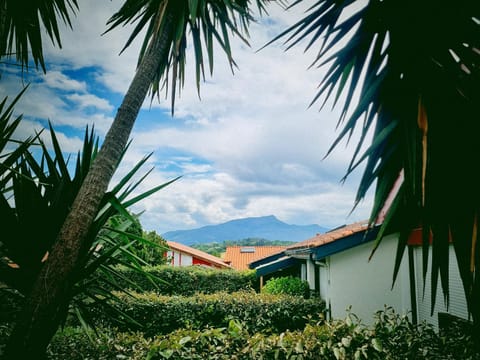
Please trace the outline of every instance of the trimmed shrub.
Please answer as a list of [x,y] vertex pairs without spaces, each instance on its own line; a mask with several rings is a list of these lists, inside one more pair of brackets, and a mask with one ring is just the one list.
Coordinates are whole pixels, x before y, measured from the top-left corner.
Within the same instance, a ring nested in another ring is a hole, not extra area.
[[310,294],[310,290],[308,282],[296,277],[289,276],[285,277],[273,278],[267,281],[265,285],[261,291],[269,294],[286,294],[296,296],[302,296],[305,298],[309,298]]
[[148,273],[159,280],[152,280],[137,273],[127,268],[119,269],[122,275],[137,285],[145,291],[154,291],[163,295],[175,295],[190,296],[196,293],[204,293],[208,294],[221,291],[232,292],[243,290],[259,290],[259,281],[254,271],[237,271],[229,269],[222,270],[218,269],[214,269],[198,266],[181,267],[163,266],[156,266],[144,268]]
[[[298,297],[283,295],[260,294],[245,291],[233,293],[199,294],[193,297],[161,296],[155,293],[136,294],[136,298],[130,297],[120,293],[116,294],[122,299],[119,309],[125,316],[109,316],[109,309],[95,308],[92,316],[100,326],[118,326],[122,331],[141,330],[148,336],[167,333],[180,328],[190,327],[196,329],[202,328],[206,326],[219,327],[227,325],[230,319],[237,319],[243,322],[248,330],[252,332],[281,332],[287,330],[302,329],[307,322],[309,316],[318,320],[325,309],[324,302],[317,298],[308,300]],[[140,323],[143,327],[132,328],[131,324],[121,323],[127,316]],[[120,320],[115,323],[114,317]]]
[[47,358],[54,360],[66,359],[71,360],[106,360],[117,359],[144,360],[151,347],[154,347],[154,340],[145,337],[142,333],[137,332],[125,333],[119,332],[115,329],[99,329],[96,334],[92,331],[87,332],[81,328],[72,328],[68,327],[57,333],[52,340],[47,350]]
[[377,313],[375,324],[368,327],[361,324],[353,314],[348,314],[344,320],[307,325],[304,330],[288,331],[277,334],[252,333],[240,322],[232,320],[223,328],[189,329],[181,329],[169,334],[147,339],[140,333],[118,333],[108,329],[92,342],[84,333],[70,329],[56,335],[49,349],[49,358],[74,360],[87,359],[169,359],[173,360],[190,359],[242,360],[255,359],[269,360],[280,359],[309,359],[313,360],[348,359],[374,359],[378,360],[417,359],[446,359],[479,360],[480,356],[474,353],[472,340],[463,334],[451,333],[444,337],[437,334],[427,324],[414,325],[404,316],[400,316],[388,308]]

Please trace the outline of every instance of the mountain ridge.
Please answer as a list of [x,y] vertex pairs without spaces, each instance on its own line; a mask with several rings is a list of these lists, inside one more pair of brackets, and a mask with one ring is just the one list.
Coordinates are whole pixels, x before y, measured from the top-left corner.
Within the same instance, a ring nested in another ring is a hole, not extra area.
[[302,225],[287,224],[281,221],[273,215],[257,217],[251,217],[231,220],[217,225],[208,225],[194,229],[184,230],[176,230],[167,232],[161,235],[167,240],[178,242],[187,245],[201,244],[217,242],[241,240],[247,238],[261,238],[269,240],[298,241],[304,240],[314,236],[318,233],[323,233],[329,229],[316,224]]

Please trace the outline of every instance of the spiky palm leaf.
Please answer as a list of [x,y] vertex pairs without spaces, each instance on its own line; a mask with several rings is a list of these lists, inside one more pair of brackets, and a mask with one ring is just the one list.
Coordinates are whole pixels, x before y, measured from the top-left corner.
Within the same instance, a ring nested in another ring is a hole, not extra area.
[[[321,46],[313,64],[326,67],[327,71],[314,100],[333,98],[335,104],[342,96],[344,101],[339,122],[342,129],[329,152],[344,138],[349,138],[356,128],[360,133],[360,140],[347,171],[348,176],[361,162],[366,165],[359,187],[355,205],[364,198],[367,191],[377,179],[374,205],[371,216],[372,223],[376,220],[401,173],[403,177],[400,189],[392,203],[381,232],[401,230],[395,268],[396,275],[409,233],[415,226],[422,226],[424,233],[424,275],[427,271],[429,242],[431,237],[433,248],[431,263],[433,305],[439,274],[448,305],[448,255],[449,241],[453,242],[469,308],[476,322],[480,322],[480,277],[475,275],[479,260],[480,250],[477,244],[478,213],[480,205],[479,119],[480,95],[480,5],[478,1],[462,0],[455,2],[421,1],[390,1],[372,0],[365,2],[330,0],[319,0],[311,7],[306,16],[278,37],[289,35],[287,42],[292,47],[304,39],[309,41],[307,48]],[[360,150],[369,131],[373,131],[373,139],[364,154],[360,155]]]
[[58,24],[58,17],[67,25],[71,27],[70,17],[78,8],[77,0],[40,0],[36,1],[22,0],[2,0],[0,3],[0,58],[7,57],[15,57],[17,62],[22,66],[29,67],[30,56],[37,67],[40,65],[45,72],[45,64],[43,55],[42,32],[46,33],[53,43],[61,47],[61,42]]
[[[44,143],[40,141],[42,156],[40,161],[30,153],[24,153],[13,172],[11,193],[13,202],[7,200],[6,196],[0,196],[0,216],[5,223],[5,227],[1,241],[4,245],[0,249],[0,280],[26,295],[37,277],[43,262],[48,259],[50,249],[54,242],[72,203],[97,153],[97,142],[92,131],[86,131],[82,152],[78,154],[72,175],[52,126],[50,132],[55,156],[51,155]],[[75,312],[78,316],[83,314],[83,302],[104,301],[116,298],[109,289],[124,290],[125,280],[115,268],[119,265],[127,266],[149,277],[143,270],[144,261],[132,251],[132,245],[136,242],[150,243],[149,241],[126,232],[133,219],[126,209],[130,206],[168,185],[169,181],[137,196],[131,196],[143,179],[129,185],[130,181],[149,158],[145,156],[110,192],[105,195],[96,219],[90,229],[85,245],[89,250],[84,252],[85,256],[80,259],[72,279],[74,285],[69,299],[65,299],[66,306],[72,300],[76,307]],[[122,214],[122,221],[108,225],[107,220],[118,213]],[[110,284],[106,289],[102,284]],[[135,288],[135,283],[128,286]]]
[[19,124],[22,118],[21,114],[12,120],[12,116],[14,111],[14,107],[24,93],[28,89],[26,87],[7,105],[8,97],[5,97],[0,103],[0,191],[3,193],[9,191],[9,187],[7,186],[13,174],[12,167],[17,161],[27,150],[33,142],[35,138],[31,137],[22,141],[14,140],[13,135]]
[[[180,86],[184,85],[185,73],[186,53],[189,36],[191,37],[195,59],[197,91],[200,91],[200,81],[205,75],[205,58],[207,59],[209,71],[213,71],[214,41],[218,43],[225,53],[232,70],[236,66],[233,58],[229,33],[238,36],[244,43],[249,44],[244,34],[248,35],[248,23],[253,20],[249,6],[250,0],[155,0],[127,0],[119,11],[109,19],[109,31],[120,25],[131,23],[137,24],[122,51],[126,49],[146,26],[146,32],[140,54],[138,64],[142,62],[149,47],[162,35],[167,37],[161,40],[168,43],[168,53],[159,65],[151,82],[151,93],[152,97],[158,94],[163,86],[168,91],[170,81],[172,105],[172,113],[174,108],[177,80]],[[255,0],[260,12],[265,11],[264,5],[267,0]],[[168,27],[168,34],[162,34],[163,30]]]

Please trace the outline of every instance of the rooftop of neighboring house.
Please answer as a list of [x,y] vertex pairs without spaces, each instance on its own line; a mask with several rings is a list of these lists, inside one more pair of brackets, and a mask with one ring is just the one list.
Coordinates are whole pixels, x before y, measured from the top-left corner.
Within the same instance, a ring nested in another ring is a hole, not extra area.
[[331,230],[325,233],[319,234],[313,237],[297,243],[288,246],[286,250],[291,250],[305,248],[317,247],[325,244],[330,243],[354,234],[367,230],[368,226],[368,220],[353,223],[348,225],[344,225]]
[[174,251],[185,253],[197,258],[207,261],[220,267],[227,268],[231,266],[221,259],[217,257],[197,249],[175,242],[171,241],[167,241],[168,246]]
[[250,263],[250,268],[257,270],[257,275],[264,275],[271,273],[280,269],[290,267],[295,260],[307,256],[320,259],[325,257],[348,249],[360,244],[374,239],[379,229],[375,226],[370,232],[368,226],[368,221],[360,221],[348,225],[344,225],[300,242],[288,246],[282,251],[261,257]]
[[258,259],[277,253],[284,251],[288,247],[284,246],[227,246],[223,259],[227,263],[231,265],[234,269],[241,270],[248,270],[248,264]]

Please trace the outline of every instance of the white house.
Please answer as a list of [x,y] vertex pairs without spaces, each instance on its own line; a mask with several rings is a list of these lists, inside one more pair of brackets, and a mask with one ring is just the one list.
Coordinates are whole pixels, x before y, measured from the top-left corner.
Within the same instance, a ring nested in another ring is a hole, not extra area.
[[217,257],[204,252],[176,242],[171,241],[167,241],[169,249],[164,255],[169,259],[169,263],[173,266],[189,266],[196,265],[209,267],[214,268],[229,268],[231,267],[221,259]]
[[[370,261],[369,260],[378,231],[378,227],[368,230],[367,222],[359,222],[332,230],[324,234],[319,234],[307,240],[291,245],[284,251],[251,263],[250,267],[256,269],[258,276],[267,279],[272,276],[295,275],[309,282],[311,289],[316,291],[326,303],[330,318],[344,318],[348,307],[366,323],[373,322],[373,314],[386,306],[392,306],[399,314],[408,313],[414,322],[425,320],[438,327],[438,312],[447,312],[441,295],[437,296],[437,302],[434,314],[430,316],[430,281],[428,277],[425,286],[425,296],[423,296],[423,278],[421,262],[421,248],[411,239],[402,259],[396,281],[392,287],[395,254],[397,249],[398,234],[387,235],[382,241]],[[451,260],[449,313],[464,318],[468,318],[465,299],[455,260]]]
[[[449,246],[449,299],[448,310],[446,305],[441,287],[440,280],[438,280],[435,307],[433,313],[431,311],[431,290],[432,286],[431,281],[431,268],[429,264],[425,281],[423,277],[423,259],[421,241],[421,229],[416,229],[411,234],[408,242],[410,251],[413,258],[411,268],[415,280],[416,304],[415,303],[417,317],[420,322],[424,320],[438,328],[439,323],[439,313],[446,313],[463,319],[470,320],[467,308],[466,298],[457,264],[457,261],[453,245]],[[429,260],[432,257],[431,248],[429,250]]]

